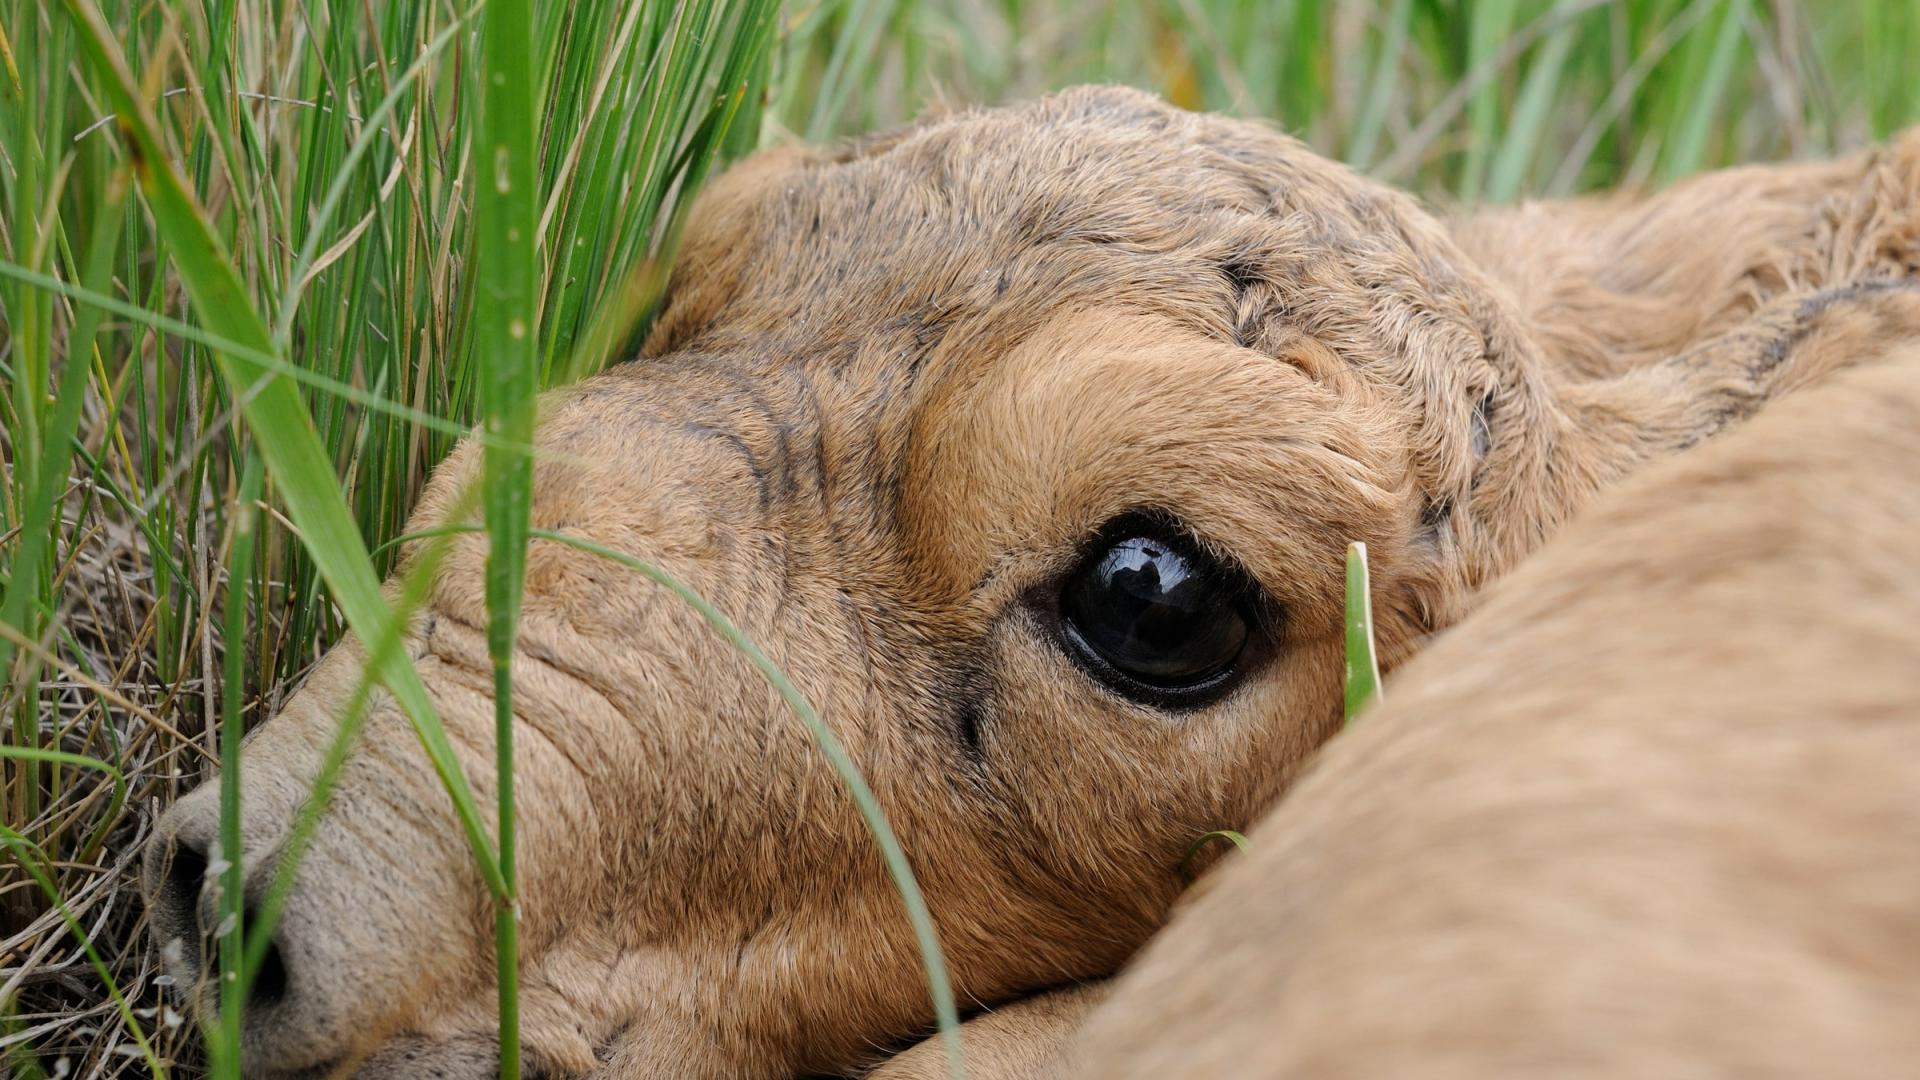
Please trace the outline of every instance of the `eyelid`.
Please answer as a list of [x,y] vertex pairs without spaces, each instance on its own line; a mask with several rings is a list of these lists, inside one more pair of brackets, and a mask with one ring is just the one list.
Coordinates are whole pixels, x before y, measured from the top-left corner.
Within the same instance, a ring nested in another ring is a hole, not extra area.
[[1084,537],[1071,558],[1062,561],[1050,588],[1060,588],[1096,554],[1122,540],[1137,536],[1152,537],[1166,543],[1185,556],[1199,559],[1224,583],[1239,586],[1236,592],[1251,622],[1257,622],[1263,630],[1277,632],[1279,625],[1277,605],[1255,577],[1237,557],[1194,530],[1180,516],[1159,507],[1146,506],[1122,511]]

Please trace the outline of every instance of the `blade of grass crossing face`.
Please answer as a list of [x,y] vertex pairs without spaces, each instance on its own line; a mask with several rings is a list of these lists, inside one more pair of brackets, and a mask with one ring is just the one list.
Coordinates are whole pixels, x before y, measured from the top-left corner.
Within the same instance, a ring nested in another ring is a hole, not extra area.
[[[241,970],[239,997],[245,1000],[265,958],[291,892],[295,876],[332,797],[335,782],[364,723],[376,673],[395,652],[404,652],[398,627],[406,624],[427,598],[436,572],[450,546],[443,541],[428,545],[403,572],[395,608],[399,618],[387,628],[383,637],[367,646],[367,660],[342,712],[341,719],[291,828],[276,857],[274,874],[256,915],[248,926]],[[458,502],[451,516],[463,517],[473,509],[467,492]],[[444,532],[470,532],[478,529],[470,525]]]
[[[384,601],[357,526],[347,508],[337,476],[292,381],[242,357],[224,352],[216,354],[219,368],[236,397],[289,514],[302,533],[304,544],[354,631],[366,642],[378,641],[394,616]],[[213,331],[252,351],[274,354],[272,338],[230,259],[175,170],[142,95],[119,52],[114,36],[93,0],[65,0],[81,32],[78,38],[114,109],[140,187],[194,310]],[[505,892],[498,865],[468,783],[411,660],[401,651],[378,673],[410,719],[453,805],[487,884],[496,896]]]
[[256,541],[264,466],[258,455],[248,454],[230,519],[231,545],[224,616],[223,682],[221,695],[220,782],[220,859],[226,864],[219,885],[219,1015],[217,1035],[209,1040],[214,1076],[219,1080],[240,1080],[241,976],[245,942],[244,877],[240,811],[240,747],[242,731],[242,708],[246,687],[246,631],[249,592]]
[[1376,656],[1366,544],[1354,541],[1346,550],[1345,641],[1346,648],[1344,710],[1348,725],[1379,695],[1380,676]]
[[[539,210],[535,155],[533,21],[529,0],[491,0],[484,21],[480,88],[481,138],[475,148],[481,180],[475,197],[477,288],[483,302],[475,309],[483,423],[490,434],[522,444],[531,440],[539,371],[534,324],[540,277],[535,253]],[[514,824],[512,660],[523,585],[532,478],[530,457],[492,444],[484,449],[484,500],[489,539],[485,592],[489,618],[488,645],[493,674],[496,733],[497,840],[503,892],[495,897],[495,937],[498,985],[501,1078],[517,1080],[520,1070],[517,994],[517,891]]]
[[[965,1070],[960,1042],[957,1010],[936,930],[914,874],[878,800],[842,744],[783,670],[723,613],[692,588],[655,565],[628,554],[585,539],[549,529],[530,528],[529,537],[565,544],[637,571],[695,609],[722,638],[742,653],[802,722],[838,774],[875,839],[906,908],[928,980],[936,1017],[946,1050],[950,1080],[965,1080]],[[471,524],[452,524],[404,534],[390,543],[435,539],[479,530]]]
[[950,1080],[964,1080],[966,1074],[960,1040],[957,1010],[937,932],[913,871],[885,814],[858,767],[804,695],[758,645],[704,597],[660,568],[620,551],[554,530],[530,529],[532,537],[562,543],[633,569],[665,588],[693,608],[766,679],[808,729],[839,776],[872,833],[903,901],[917,940],[947,1058]]

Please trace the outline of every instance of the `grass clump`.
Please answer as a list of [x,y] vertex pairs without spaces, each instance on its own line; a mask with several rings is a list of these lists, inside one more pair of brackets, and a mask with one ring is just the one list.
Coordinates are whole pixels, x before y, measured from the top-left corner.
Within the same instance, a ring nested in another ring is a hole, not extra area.
[[[0,670],[6,672],[8,873],[4,881],[10,1059],[22,1072],[79,1060],[88,1072],[124,1069],[123,1046],[138,1045],[149,1073],[192,1058],[193,1035],[161,1001],[141,944],[130,870],[152,812],[195,783],[348,626],[370,644],[397,639],[398,620],[377,587],[392,557],[370,554],[397,532],[428,470],[471,423],[488,421],[488,515],[503,552],[494,612],[510,637],[518,572],[512,520],[524,517],[532,398],[539,388],[604,365],[657,299],[685,203],[718,158],[751,145],[777,15],[773,2],[587,3],[532,10],[525,3],[365,5],[220,3],[167,7],[74,0],[61,6],[15,0],[4,9],[4,292],[8,496],[0,511],[5,570]],[[403,650],[374,648],[379,678],[411,715],[503,912],[512,907],[511,828],[492,835]],[[243,928],[230,878],[220,964],[243,987],[269,927]],[[209,1033],[216,1070],[238,1076],[229,1022]],[[512,1010],[512,919],[502,917],[503,1015]],[[112,1021],[93,1002],[123,995],[145,1005]],[[68,971],[104,945],[98,983]],[[81,759],[114,768],[112,796]],[[514,183],[495,182],[503,148]]]

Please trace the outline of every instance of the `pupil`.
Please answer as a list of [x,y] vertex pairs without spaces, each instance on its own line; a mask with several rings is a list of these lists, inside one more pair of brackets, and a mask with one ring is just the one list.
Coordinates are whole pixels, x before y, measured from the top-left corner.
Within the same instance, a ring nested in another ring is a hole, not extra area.
[[1209,678],[1236,660],[1248,634],[1245,620],[1218,580],[1193,559],[1158,540],[1131,537],[1111,545],[1069,588],[1064,612],[1089,649],[1125,674],[1156,685],[1179,686]]

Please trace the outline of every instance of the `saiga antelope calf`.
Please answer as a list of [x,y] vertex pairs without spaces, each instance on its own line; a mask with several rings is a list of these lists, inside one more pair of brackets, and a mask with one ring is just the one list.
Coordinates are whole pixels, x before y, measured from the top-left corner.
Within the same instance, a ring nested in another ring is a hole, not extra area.
[[[1340,722],[1341,552],[1350,539],[1371,545],[1381,649],[1396,666],[1612,482],[1739,423],[1770,400],[1920,329],[1920,296],[1876,285],[1915,277],[1920,148],[1913,142],[1828,163],[1720,173],[1655,197],[1447,220],[1257,124],[1183,113],[1136,92],[1092,87],[1009,108],[952,113],[835,149],[770,151],[733,170],[700,199],[666,307],[640,359],[548,397],[540,430],[533,522],[653,561],[706,594],[793,676],[861,766],[912,856],[962,1001],[990,1006],[1116,972],[1165,922],[1184,885],[1181,858],[1201,832],[1251,823]],[[919,956],[872,840],[808,736],[758,674],[684,605],[637,575],[552,541],[533,544],[516,672],[523,1025],[529,1071],[548,1078],[771,1078],[858,1070],[926,1031],[931,1014]],[[497,1067],[489,904],[448,805],[397,707],[377,701],[299,874],[244,1036],[247,1076],[483,1077]],[[482,631],[484,536],[456,539],[408,643],[482,801],[492,798],[491,680]],[[244,864],[256,889],[271,870],[361,668],[363,647],[345,641],[246,747]],[[196,1006],[208,1007],[200,905],[217,815],[213,789],[188,795],[159,822],[145,872],[154,928]],[[445,523],[479,465],[469,444],[441,465],[413,518],[416,529]]]

